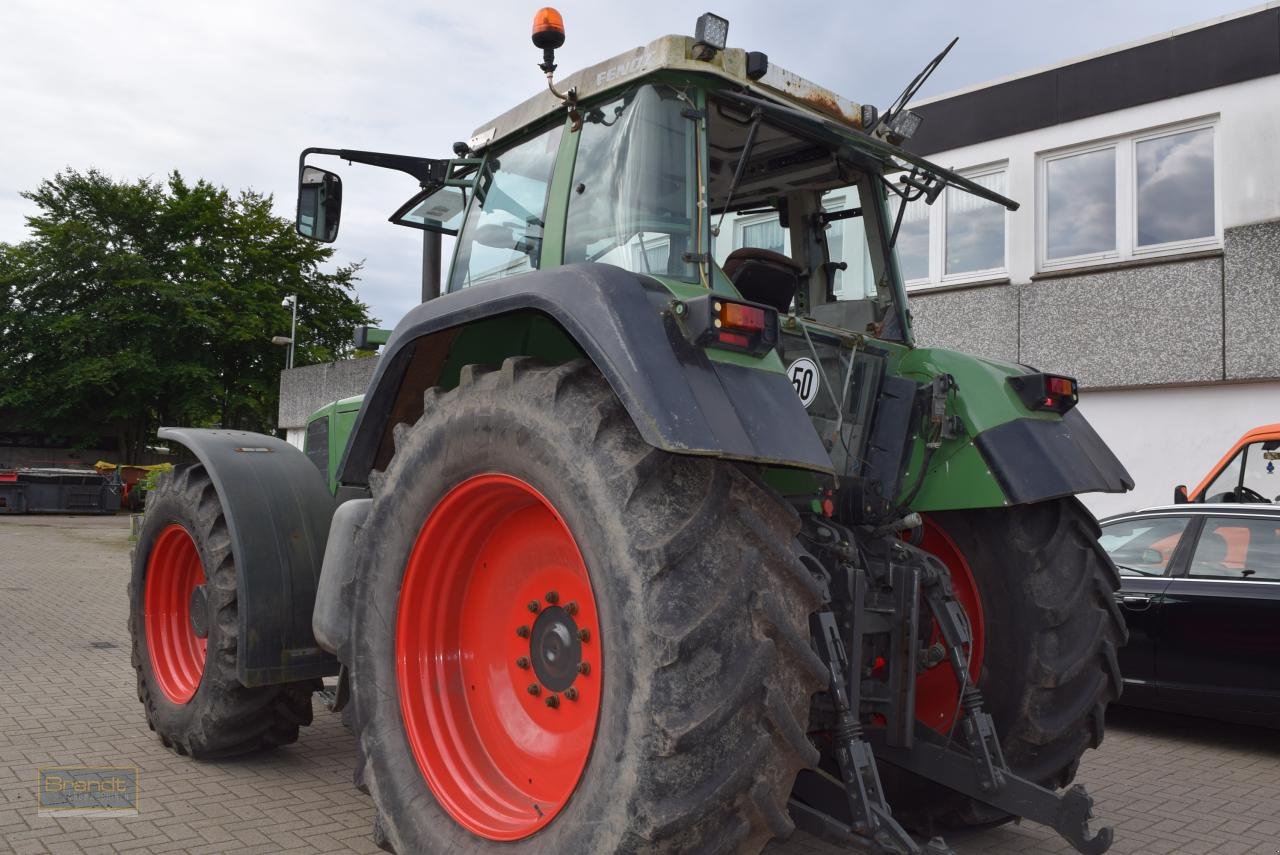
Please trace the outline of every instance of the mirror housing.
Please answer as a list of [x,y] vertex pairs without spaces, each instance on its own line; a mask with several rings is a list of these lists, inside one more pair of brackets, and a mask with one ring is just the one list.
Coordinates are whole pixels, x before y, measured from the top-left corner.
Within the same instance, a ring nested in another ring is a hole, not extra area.
[[296,229],[299,235],[317,241],[331,243],[337,238],[340,219],[342,199],[341,179],[336,173],[303,164],[300,170],[296,222]]
[[1174,490],[1173,501],[1174,504],[1184,504],[1189,503],[1188,493],[1186,485],[1177,485]]

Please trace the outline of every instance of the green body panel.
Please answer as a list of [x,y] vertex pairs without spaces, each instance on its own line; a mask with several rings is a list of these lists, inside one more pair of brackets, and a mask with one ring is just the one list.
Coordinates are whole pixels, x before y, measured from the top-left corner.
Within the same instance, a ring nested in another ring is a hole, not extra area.
[[[921,383],[927,383],[937,376],[950,373],[956,384],[949,401],[948,415],[959,415],[964,427],[963,435],[943,441],[932,457],[924,482],[911,504],[911,510],[924,511],[996,507],[1008,504],[1008,500],[973,441],[980,433],[1018,419],[1060,420],[1057,413],[1029,410],[1006,380],[1010,377],[1026,373],[1022,367],[939,348],[910,348],[878,342],[878,346],[891,350],[889,373]],[[916,436],[903,484],[903,497],[914,488],[925,453],[925,438]]]
[[320,420],[328,420],[327,447],[324,452],[327,468],[324,474],[331,494],[336,491],[338,485],[336,474],[348,442],[353,432],[355,422],[363,401],[363,396],[352,396],[324,405],[313,413],[307,420],[308,428],[303,450],[310,457],[315,450],[310,447],[311,439],[311,426]]

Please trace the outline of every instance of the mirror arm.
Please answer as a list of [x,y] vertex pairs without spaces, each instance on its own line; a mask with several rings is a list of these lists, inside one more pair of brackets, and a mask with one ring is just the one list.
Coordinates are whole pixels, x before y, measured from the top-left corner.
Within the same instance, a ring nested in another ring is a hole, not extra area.
[[447,177],[448,160],[434,159],[367,151],[311,147],[303,150],[300,156],[299,167],[300,173],[305,164],[306,157],[310,154],[323,154],[336,156],[351,163],[360,163],[404,172],[416,178],[424,188],[432,184],[442,184]]

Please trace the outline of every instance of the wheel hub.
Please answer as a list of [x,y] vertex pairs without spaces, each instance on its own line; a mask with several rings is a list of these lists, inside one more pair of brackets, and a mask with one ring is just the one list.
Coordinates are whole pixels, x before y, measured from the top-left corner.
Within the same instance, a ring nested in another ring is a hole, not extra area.
[[553,606],[542,611],[532,627],[530,642],[531,662],[535,674],[544,689],[554,692],[562,692],[571,686],[578,674],[578,668],[582,661],[582,645],[577,624],[564,608]]

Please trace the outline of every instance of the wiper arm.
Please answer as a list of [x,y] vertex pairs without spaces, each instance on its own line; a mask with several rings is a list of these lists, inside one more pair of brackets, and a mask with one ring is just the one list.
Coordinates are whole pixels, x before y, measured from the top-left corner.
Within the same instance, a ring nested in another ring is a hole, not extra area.
[[906,151],[879,138],[824,118],[812,116],[792,107],[744,93],[724,92],[717,97],[738,102],[743,106],[760,108],[778,126],[812,139],[850,150],[856,155],[873,158],[883,166],[912,170],[912,174],[934,177],[946,186],[955,187],[1014,211],[1019,208],[1019,203],[924,158]]

